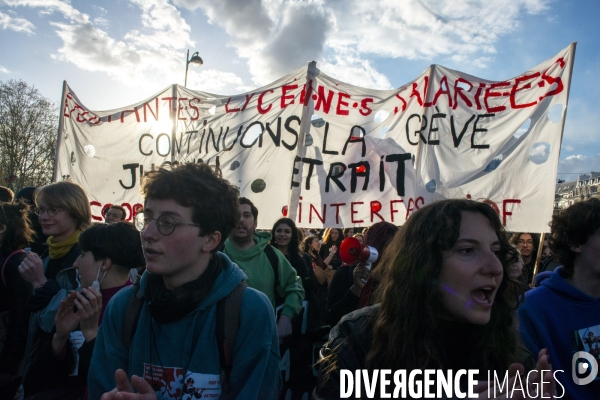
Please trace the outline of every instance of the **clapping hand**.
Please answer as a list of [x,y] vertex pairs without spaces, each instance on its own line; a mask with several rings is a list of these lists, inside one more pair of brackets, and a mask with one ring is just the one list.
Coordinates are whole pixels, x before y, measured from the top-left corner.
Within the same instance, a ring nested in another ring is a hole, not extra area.
[[77,292],[73,291],[68,294],[66,298],[60,302],[59,306],[55,315],[55,333],[53,337],[52,346],[55,355],[60,355],[70,335],[79,325],[80,317],[74,312],[75,300]]
[[99,318],[102,308],[102,294],[98,291],[91,287],[88,288],[83,288],[81,293],[77,293],[74,302],[78,309],[77,314],[80,319],[80,328],[87,343],[96,337],[98,329]]
[[19,266],[18,270],[23,279],[30,284],[31,284],[34,289],[46,283],[47,279],[44,274],[43,262],[39,256],[33,252],[29,252]]
[[[133,374],[130,382],[127,378],[125,371],[119,368],[115,373],[116,388],[102,395],[101,400],[156,400],[157,396],[152,387],[146,380]],[[133,393],[135,387],[138,393]]]

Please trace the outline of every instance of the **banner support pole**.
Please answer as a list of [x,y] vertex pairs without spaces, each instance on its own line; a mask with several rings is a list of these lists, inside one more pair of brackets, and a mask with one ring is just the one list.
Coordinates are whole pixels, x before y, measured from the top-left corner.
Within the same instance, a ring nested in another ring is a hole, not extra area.
[[171,166],[176,160],[175,152],[176,146],[177,119],[178,97],[178,89],[177,84],[172,84],[172,99],[173,99],[170,112],[171,113],[170,117],[172,122],[171,141]]
[[536,257],[536,261],[534,265],[534,269],[531,284],[530,282],[531,287],[535,287],[535,279],[539,271],[541,256],[543,252],[543,246],[545,239],[546,232],[542,232],[540,236],[540,240]]
[[67,84],[66,80],[63,80],[63,85],[61,98],[61,102],[59,106],[59,119],[57,137],[56,147],[55,154],[53,175],[52,182],[54,183],[58,181],[58,170],[59,150],[62,143],[62,133],[64,126],[64,111],[66,94],[67,88]]
[[[310,134],[311,118],[314,112],[314,105],[311,101],[311,92],[313,88],[312,84],[316,85],[316,77],[319,73],[316,67],[316,61],[312,61],[307,64],[305,102],[303,106],[300,130],[296,152],[292,165],[293,170],[295,167],[296,159],[302,159],[306,153],[306,148],[305,144],[306,134]],[[301,215],[298,215],[299,202],[302,191],[303,167],[300,167],[295,179],[300,179],[299,186],[290,188],[290,196],[288,200],[288,217],[294,221],[300,223]],[[292,170],[292,179],[295,177]]]

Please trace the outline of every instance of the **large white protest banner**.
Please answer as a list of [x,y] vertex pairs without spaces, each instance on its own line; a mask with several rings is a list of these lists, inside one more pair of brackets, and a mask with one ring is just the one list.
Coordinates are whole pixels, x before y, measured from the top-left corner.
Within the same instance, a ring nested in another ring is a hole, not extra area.
[[61,111],[55,180],[70,179],[82,185],[90,197],[95,220],[109,204],[123,204],[131,217],[142,204],[139,188],[144,172],[161,165],[188,162],[204,162],[221,167],[224,177],[240,188],[241,195],[250,198],[259,209],[259,228],[270,228],[275,220],[286,214],[303,227],[365,226],[383,220],[401,225],[411,213],[424,205],[444,198],[469,198],[490,204],[499,214],[508,231],[547,231],[553,208],[555,182],[575,49],[574,43],[550,59],[516,77],[502,81],[489,81],[433,64],[413,81],[395,90],[374,90],[353,86],[326,76],[312,63],[260,89],[234,96],[215,95],[174,85],[139,103],[108,111],[89,111],[65,82]]

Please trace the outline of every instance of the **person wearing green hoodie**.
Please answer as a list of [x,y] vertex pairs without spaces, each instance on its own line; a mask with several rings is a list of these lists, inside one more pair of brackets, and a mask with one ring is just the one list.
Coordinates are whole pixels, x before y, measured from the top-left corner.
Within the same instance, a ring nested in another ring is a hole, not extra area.
[[[225,241],[224,253],[246,273],[246,281],[249,286],[266,294],[275,310],[275,296],[278,295],[284,299],[281,314],[277,323],[278,336],[280,340],[292,333],[292,325],[291,321],[301,310],[304,297],[304,290],[301,282],[294,269],[281,252],[274,248],[266,250],[271,237],[270,232],[256,232],[257,224],[258,210],[249,199],[240,196],[239,203],[240,219],[230,238]],[[274,269],[265,251],[270,251],[277,256],[277,283]]]
[[[145,198],[144,211],[136,217],[136,225],[141,231],[142,244],[146,261],[146,270],[137,286],[123,289],[113,297],[107,307],[97,337],[88,377],[89,399],[115,400],[140,399],[189,399],[198,397],[228,399],[274,399],[278,397],[281,385],[279,348],[274,316],[268,299],[264,294],[242,284],[242,298],[239,307],[239,324],[233,345],[231,366],[220,363],[220,343],[217,331],[224,326],[219,320],[219,303],[239,288],[246,275],[226,256],[216,250],[238,222],[238,190],[221,177],[210,165],[202,164],[180,164],[169,169],[161,168],[146,174],[141,191]],[[143,299],[135,331],[126,337],[125,323],[133,295]]]

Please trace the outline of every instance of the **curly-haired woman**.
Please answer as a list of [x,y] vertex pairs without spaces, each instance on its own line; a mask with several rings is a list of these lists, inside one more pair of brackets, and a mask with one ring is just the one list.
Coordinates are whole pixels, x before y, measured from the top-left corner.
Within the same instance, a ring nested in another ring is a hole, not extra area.
[[[514,258],[513,249],[507,242],[500,220],[492,208],[485,204],[467,200],[444,200],[424,207],[412,215],[387,247],[379,267],[382,273],[382,279],[375,295],[382,303],[358,310],[344,317],[331,333],[330,339],[321,352],[326,357],[320,370],[319,383],[316,392],[317,398],[338,398],[340,394],[340,370],[418,370],[430,369],[448,371],[477,369],[481,372],[478,381],[486,381],[488,371],[497,371],[501,377],[509,372],[511,388],[517,372],[523,370],[523,365],[517,364],[520,348],[516,333],[513,329],[513,320],[520,290],[518,282],[507,276],[510,264]],[[540,352],[536,370],[551,370],[546,348]],[[483,382],[473,390],[484,393],[487,389],[487,382]],[[552,380],[551,371],[544,375],[545,382]],[[539,375],[531,374],[529,381],[539,381]],[[460,382],[461,389],[466,389],[466,379]]]

